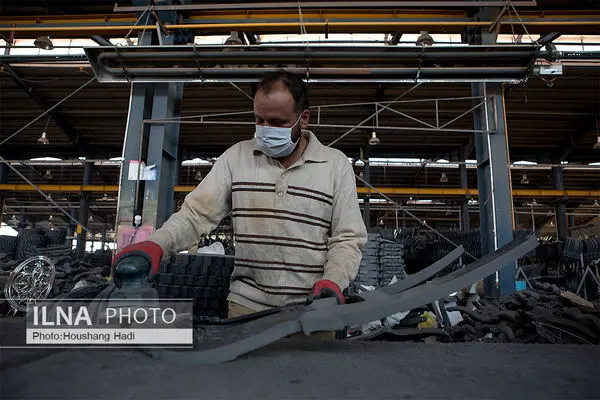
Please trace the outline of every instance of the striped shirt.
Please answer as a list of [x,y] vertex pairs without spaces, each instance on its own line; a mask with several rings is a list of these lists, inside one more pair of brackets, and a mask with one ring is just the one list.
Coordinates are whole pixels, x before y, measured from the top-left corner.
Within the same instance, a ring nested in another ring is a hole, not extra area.
[[196,189],[187,195],[180,211],[174,214],[149,239],[160,245],[166,254],[195,245],[202,234],[211,232],[224,217],[231,213],[232,217],[236,250],[235,266],[231,280],[229,300],[257,311],[306,299],[317,279],[329,279],[345,289],[356,276],[361,258],[361,249],[368,239],[359,207],[353,170],[346,156],[340,151],[322,145],[311,131],[302,132],[310,140],[302,156],[286,169],[277,161],[263,154],[257,146],[254,139],[238,143],[227,150],[215,163],[212,169]]

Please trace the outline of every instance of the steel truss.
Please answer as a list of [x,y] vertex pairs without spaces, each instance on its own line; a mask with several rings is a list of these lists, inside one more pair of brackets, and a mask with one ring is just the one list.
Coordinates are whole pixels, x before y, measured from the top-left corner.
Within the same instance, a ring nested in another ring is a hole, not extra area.
[[[370,131],[374,129],[385,131],[414,131],[460,133],[493,133],[493,130],[473,129],[455,129],[449,127],[475,110],[481,107],[487,102],[493,101],[493,97],[472,97],[437,98],[408,100],[399,100],[388,102],[351,103],[316,106],[310,108],[317,111],[316,123],[311,123],[308,127],[352,129],[353,131],[358,129]],[[244,121],[234,120],[234,117],[253,116],[253,111],[241,111],[243,112],[224,113],[189,116],[181,118],[145,119],[144,123],[161,125],[165,124],[236,125],[254,126],[255,121]],[[325,117],[326,110],[334,108],[348,108],[368,106],[373,104],[376,110],[373,115],[355,125],[332,124],[321,122]],[[392,105],[412,104],[415,103],[431,103],[436,120],[433,124],[392,107]],[[375,118],[385,111],[398,115],[404,118],[418,123],[423,126],[415,127],[378,125],[380,124],[366,124],[366,122]],[[473,101],[475,104],[445,123],[440,122],[440,103],[455,102]],[[345,134],[333,142],[339,141]]]

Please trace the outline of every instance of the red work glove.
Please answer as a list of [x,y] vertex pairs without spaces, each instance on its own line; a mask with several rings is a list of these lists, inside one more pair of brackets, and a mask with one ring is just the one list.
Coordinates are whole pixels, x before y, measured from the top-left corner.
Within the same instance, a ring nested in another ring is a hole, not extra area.
[[309,297],[310,301],[317,299],[333,297],[337,300],[338,304],[345,304],[345,298],[340,288],[337,284],[332,281],[328,280],[318,280],[313,287],[311,295]]
[[158,272],[163,252],[162,248],[157,244],[151,241],[144,241],[127,246],[116,255],[112,264],[112,274],[114,277],[115,269],[120,262],[126,258],[136,256],[145,258],[150,266],[150,270],[148,276],[150,281],[154,278]]

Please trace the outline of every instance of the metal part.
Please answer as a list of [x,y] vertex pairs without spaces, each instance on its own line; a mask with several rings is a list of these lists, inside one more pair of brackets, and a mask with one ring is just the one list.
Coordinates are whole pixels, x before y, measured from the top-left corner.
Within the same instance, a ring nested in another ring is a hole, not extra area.
[[10,275],[4,289],[4,296],[9,303],[15,310],[23,312],[27,310],[30,305],[46,298],[50,292],[54,281],[55,271],[54,263],[48,257],[40,256],[35,256],[24,261],[18,266],[14,270]]
[[[533,236],[521,236],[502,248],[457,271],[429,283],[414,287],[390,296],[378,288],[369,300],[340,306],[332,299],[318,300],[309,305],[294,305],[273,310],[268,314],[258,318],[252,314],[248,316],[224,325],[199,326],[196,332],[195,352],[154,351],[147,353],[153,357],[176,363],[187,364],[207,364],[231,361],[242,355],[267,345],[295,333],[302,332],[306,335],[320,331],[334,331],[383,318],[402,310],[408,310],[430,302],[445,296],[491,274],[503,265],[515,260],[537,247],[537,239]],[[392,284],[390,290],[395,291]]]

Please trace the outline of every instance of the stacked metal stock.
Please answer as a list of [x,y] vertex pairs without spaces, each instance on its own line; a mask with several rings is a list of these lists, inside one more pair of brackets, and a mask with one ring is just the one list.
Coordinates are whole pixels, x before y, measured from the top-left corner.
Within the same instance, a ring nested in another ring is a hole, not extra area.
[[403,279],[406,275],[404,267],[403,245],[394,241],[383,239],[381,233],[369,233],[368,237],[368,241],[362,251],[362,258],[357,277],[350,287],[350,293],[356,293],[361,290],[361,286],[369,286],[380,287],[388,285],[395,275],[397,279]]

